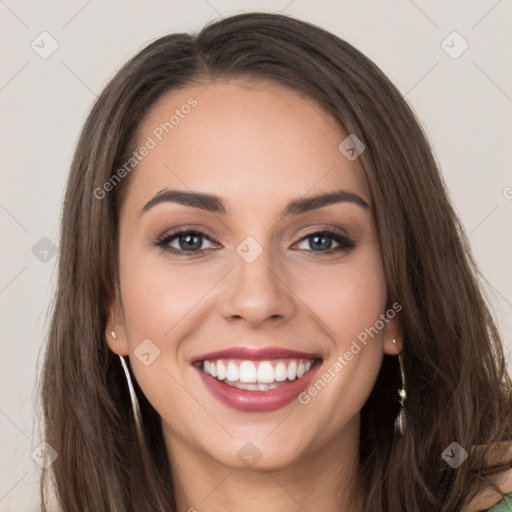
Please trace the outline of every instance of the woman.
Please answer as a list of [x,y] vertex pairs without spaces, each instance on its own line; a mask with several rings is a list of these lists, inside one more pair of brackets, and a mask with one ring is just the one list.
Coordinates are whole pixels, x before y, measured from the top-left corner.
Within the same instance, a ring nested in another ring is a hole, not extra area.
[[58,288],[42,382],[46,440],[60,454],[51,466],[57,497],[63,510],[141,511],[198,510],[448,511],[485,510],[512,490],[510,454],[512,401],[500,336],[480,290],[467,239],[449,200],[427,141],[411,109],[383,73],[354,47],[317,27],[282,15],[251,13],[229,17],[206,27],[198,35],[172,34],[150,44],[120,70],[98,98],[84,126],[73,161],[64,204]]

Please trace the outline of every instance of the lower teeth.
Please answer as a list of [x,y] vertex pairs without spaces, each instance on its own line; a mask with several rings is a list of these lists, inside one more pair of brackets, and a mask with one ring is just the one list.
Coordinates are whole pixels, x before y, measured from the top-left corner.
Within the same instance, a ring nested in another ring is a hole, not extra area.
[[247,383],[243,383],[239,381],[232,381],[224,380],[222,381],[218,381],[227,385],[241,389],[255,391],[266,391],[274,389],[286,384],[291,381],[275,382],[269,384]]

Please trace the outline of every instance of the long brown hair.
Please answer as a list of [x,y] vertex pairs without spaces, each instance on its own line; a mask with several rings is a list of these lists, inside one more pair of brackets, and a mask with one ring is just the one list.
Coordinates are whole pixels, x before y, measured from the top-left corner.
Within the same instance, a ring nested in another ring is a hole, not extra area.
[[[499,333],[491,314],[463,227],[452,206],[425,134],[408,103],[377,66],[350,44],[316,26],[283,15],[251,13],[229,17],[205,26],[198,34],[170,34],[151,43],[122,67],[97,99],[85,123],[73,158],[63,207],[58,282],[41,381],[44,438],[60,455],[41,477],[42,510],[46,510],[48,476],[53,477],[56,495],[63,511],[139,512],[176,510],[171,471],[164,446],[160,418],[134,381],[142,411],[144,438],[138,441],[128,390],[118,357],[109,350],[105,337],[107,315],[119,283],[117,238],[119,210],[130,174],[100,199],[93,192],[110,180],[137,144],[138,129],[147,112],[164,93],[221,78],[267,79],[301,92],[328,110],[344,131],[358,136],[367,148],[360,156],[371,190],[388,288],[389,304],[399,302],[403,308],[400,316],[407,391],[407,432],[403,438],[395,438],[392,427],[398,411],[399,372],[396,358],[385,356],[377,382],[361,413],[360,473],[356,484],[365,496],[365,511],[459,511],[502,470],[512,467],[511,461],[491,466],[492,448],[511,443],[512,406],[510,377],[507,372]],[[455,441],[469,453],[468,459],[454,470],[440,456]]]

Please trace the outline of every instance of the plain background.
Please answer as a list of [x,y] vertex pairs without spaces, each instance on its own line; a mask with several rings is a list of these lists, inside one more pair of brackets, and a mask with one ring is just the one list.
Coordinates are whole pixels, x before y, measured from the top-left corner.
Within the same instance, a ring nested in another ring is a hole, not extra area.
[[[2,239],[0,270],[1,357],[0,362],[0,511],[37,511],[39,467],[30,455],[41,442],[35,405],[36,372],[47,327],[46,316],[56,282],[57,254],[41,253],[48,241],[58,244],[60,212],[71,157],[82,124],[95,98],[121,64],[155,38],[171,32],[197,31],[207,22],[222,16],[254,10],[280,12],[312,22],[347,40],[373,60],[387,74],[416,111],[431,142],[454,203],[462,219],[477,260],[488,283],[486,288],[504,339],[508,364],[512,370],[512,164],[512,70],[510,63],[512,44],[512,0],[475,0],[315,1],[298,0],[248,1],[211,0],[167,1],[105,1],[93,0],[50,2],[0,0],[1,67],[0,72],[0,135],[1,157],[0,220]],[[58,49],[44,60],[30,45],[46,30],[58,44]],[[457,31],[469,46],[458,58],[453,58],[465,43],[451,32]]]

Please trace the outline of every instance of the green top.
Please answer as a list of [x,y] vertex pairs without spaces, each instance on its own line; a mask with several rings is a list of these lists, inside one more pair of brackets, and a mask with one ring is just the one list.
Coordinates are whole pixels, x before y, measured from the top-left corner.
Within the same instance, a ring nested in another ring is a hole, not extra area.
[[512,512],[512,493],[509,493],[498,503],[489,509],[488,508],[488,512]]

